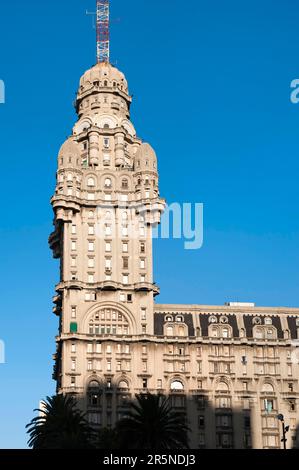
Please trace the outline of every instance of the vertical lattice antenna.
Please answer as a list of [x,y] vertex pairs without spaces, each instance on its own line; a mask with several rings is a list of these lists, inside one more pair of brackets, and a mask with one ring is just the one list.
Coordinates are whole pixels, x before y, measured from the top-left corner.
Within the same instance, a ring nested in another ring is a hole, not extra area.
[[110,52],[109,15],[110,12],[109,9],[110,5],[109,4],[109,0],[97,0],[97,8],[96,15],[97,23],[96,27],[97,31],[97,63],[103,62],[108,64],[110,56]]

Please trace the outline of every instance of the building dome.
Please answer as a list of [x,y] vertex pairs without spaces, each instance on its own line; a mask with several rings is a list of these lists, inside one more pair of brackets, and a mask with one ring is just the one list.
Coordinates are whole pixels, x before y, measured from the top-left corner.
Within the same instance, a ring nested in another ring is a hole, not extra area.
[[157,169],[157,159],[156,154],[153,148],[147,143],[142,143],[139,148],[137,152],[135,157],[136,167],[142,171],[150,170],[151,171],[156,171]]
[[59,151],[59,157],[66,157],[70,156],[75,157],[80,156],[80,151],[78,143],[71,137],[66,141],[64,143],[61,147]]
[[80,80],[80,86],[78,94],[78,99],[80,94],[85,92],[93,87],[98,81],[100,87],[107,87],[111,88],[116,86],[119,90],[124,92],[124,93],[128,94],[128,84],[124,74],[115,67],[109,63],[98,63],[90,69],[86,71]]

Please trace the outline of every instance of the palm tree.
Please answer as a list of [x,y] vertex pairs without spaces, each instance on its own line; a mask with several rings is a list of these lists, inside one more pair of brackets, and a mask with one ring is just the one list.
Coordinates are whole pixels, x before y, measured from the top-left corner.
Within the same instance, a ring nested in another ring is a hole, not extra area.
[[181,449],[188,448],[188,428],[182,415],[172,410],[169,398],[162,395],[156,395],[148,393],[146,394],[140,394],[136,395],[136,402],[131,402],[131,409],[123,419],[118,422],[117,427],[117,431],[121,448],[134,449],[140,448],[145,449],[163,450],[170,449]]
[[77,449],[92,448],[93,432],[87,422],[83,413],[76,408],[76,403],[74,399],[68,396],[56,395],[58,396],[47,397],[43,409],[37,409],[33,411],[39,411],[39,416],[33,418],[26,428],[29,435],[28,445],[35,449]]

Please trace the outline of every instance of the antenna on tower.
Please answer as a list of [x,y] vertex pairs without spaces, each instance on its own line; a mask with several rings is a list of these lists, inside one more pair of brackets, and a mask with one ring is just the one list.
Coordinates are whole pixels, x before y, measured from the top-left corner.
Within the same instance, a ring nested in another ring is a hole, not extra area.
[[97,63],[109,63],[110,55],[110,0],[97,0],[96,19],[96,31]]

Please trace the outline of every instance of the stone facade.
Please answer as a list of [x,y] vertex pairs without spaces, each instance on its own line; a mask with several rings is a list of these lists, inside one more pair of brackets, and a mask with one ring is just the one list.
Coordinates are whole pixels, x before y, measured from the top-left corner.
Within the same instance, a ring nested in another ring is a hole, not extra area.
[[277,448],[281,446],[280,424],[276,415],[281,412],[290,428],[287,447],[293,446],[298,423],[299,369],[295,346],[299,336],[299,309],[257,307],[252,304],[233,303],[225,306],[181,305],[158,305],[153,301],[160,288],[153,282],[152,249],[152,227],[158,223],[165,204],[159,193],[156,155],[152,147],[138,138],[130,118],[131,99],[124,75],[110,64],[100,63],[88,70],[81,79],[76,102],[78,118],[72,133],[59,151],[56,189],[52,201],[55,218],[50,243],[55,258],[60,258],[60,279],[54,299],[54,313],[60,317],[54,372],[58,393],[75,395],[81,403],[93,425],[111,427],[125,413],[128,402],[135,394],[148,391],[170,395],[174,407],[186,416],[190,429],[191,448]]

